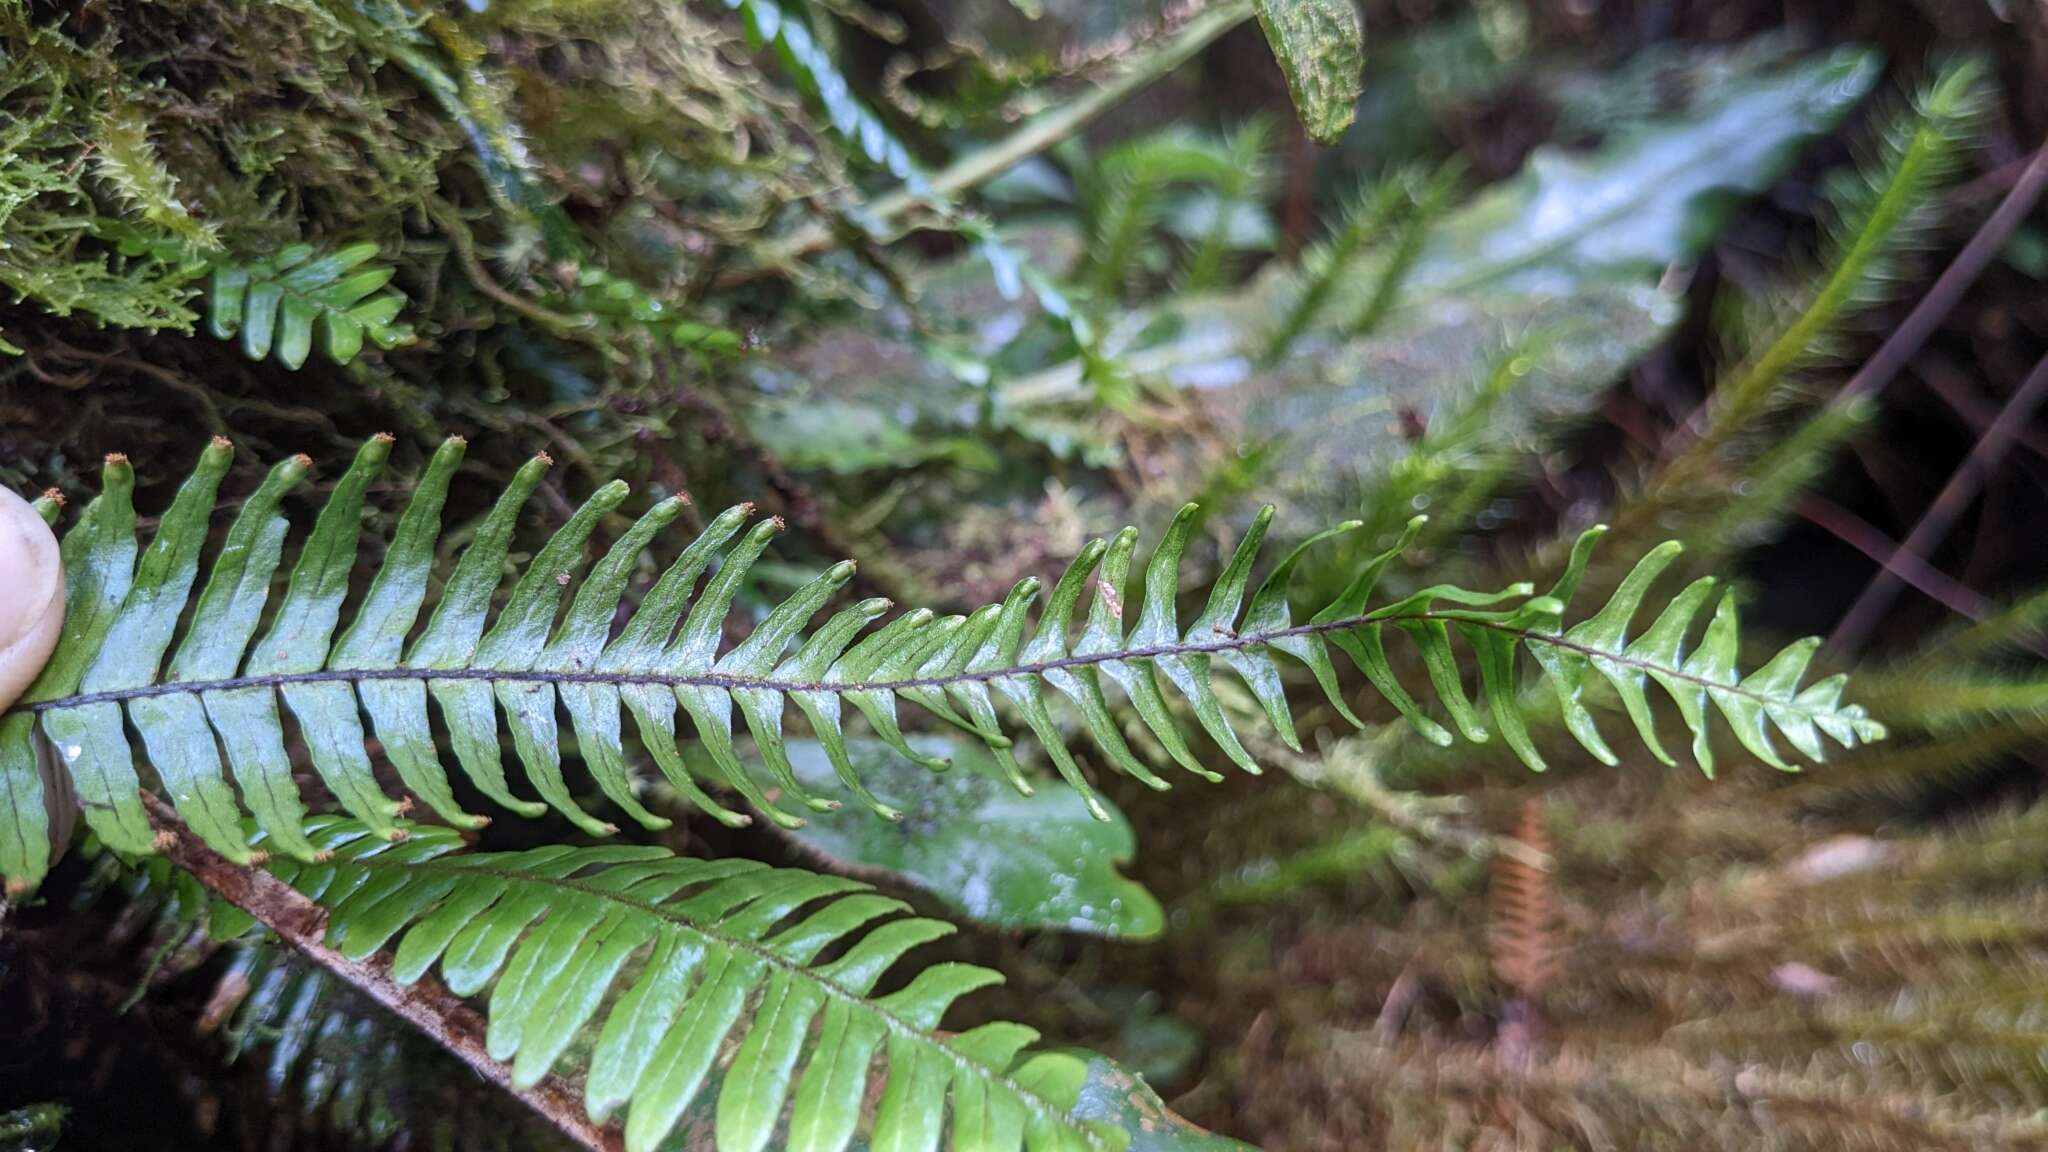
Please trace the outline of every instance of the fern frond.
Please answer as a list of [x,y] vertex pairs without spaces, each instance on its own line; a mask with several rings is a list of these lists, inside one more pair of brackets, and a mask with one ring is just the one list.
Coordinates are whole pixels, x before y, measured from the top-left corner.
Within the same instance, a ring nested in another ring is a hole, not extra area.
[[1553,854],[1542,802],[1532,797],[1525,802],[1511,837],[1521,851],[1498,853],[1493,862],[1493,879],[1490,894],[1492,909],[1488,946],[1494,974],[1504,987],[1521,999],[1538,1002],[1563,973],[1562,913],[1551,870]]
[[[1002,602],[944,619],[920,608],[863,634],[891,605],[869,599],[807,626],[853,574],[851,562],[835,565],[774,608],[747,637],[720,654],[725,619],[750,569],[783,526],[739,505],[712,519],[614,630],[638,557],[681,512],[682,497],[660,502],[623,533],[569,595],[591,531],[627,497],[623,482],[601,487],[530,559],[496,612],[491,610],[520,512],[550,463],[543,455],[520,469],[461,554],[424,629],[413,635],[430,580],[440,512],[464,445],[452,438],[434,455],[346,629],[335,639],[358,549],[365,493],[391,450],[385,436],[366,443],[320,513],[262,638],[256,638],[287,531],[278,508],[311,465],[303,456],[280,463],[242,505],[171,649],[198,574],[211,509],[233,453],[226,440],[208,446],[137,560],[131,470],[123,458],[108,461],[103,490],[63,539],[71,614],[53,660],[0,727],[0,870],[15,886],[34,884],[46,867],[46,822],[32,729],[45,735],[95,831],[115,850],[143,854],[152,845],[124,720],[133,726],[178,813],[209,846],[236,863],[252,859],[216,742],[273,849],[310,860],[278,700],[292,713],[325,789],[375,833],[395,838],[400,808],[376,783],[362,712],[405,787],[450,823],[473,828],[482,820],[458,807],[428,725],[431,697],[463,773],[495,804],[531,816],[551,807],[594,836],[615,830],[578,806],[563,775],[557,707],[565,708],[592,777],[611,802],[646,827],[666,825],[636,800],[623,755],[622,704],[666,779],[699,807],[729,825],[749,822],[698,788],[677,751],[676,707],[687,713],[724,783],[777,824],[797,826],[740,764],[732,733],[736,709],[785,797],[817,811],[838,806],[800,785],[782,745],[788,704],[807,717],[848,791],[884,815],[846,758],[843,711],[850,704],[891,747],[915,762],[941,768],[904,738],[899,700],[983,738],[1013,786],[1030,791],[997,711],[1001,700],[1091,806],[1100,805],[1047,707],[1046,686],[1074,705],[1091,740],[1110,763],[1154,787],[1165,787],[1120,735],[1101,681],[1113,683],[1173,761],[1211,780],[1156,678],[1163,673],[1203,731],[1237,766],[1257,772],[1211,685],[1219,663],[1243,679],[1284,744],[1299,749],[1277,654],[1306,667],[1339,713],[1356,724],[1328,651],[1334,645],[1417,729],[1442,744],[1452,738],[1402,687],[1384,651],[1390,627],[1417,642],[1436,697],[1469,740],[1489,738],[1465,689],[1451,632],[1473,647],[1492,720],[1525,763],[1541,769],[1519,708],[1517,649],[1526,644],[1564,707],[1570,729],[1597,757],[1615,762],[1580,699],[1589,667],[1609,681],[1659,758],[1645,683],[1653,679],[1675,702],[1702,768],[1711,770],[1707,706],[1717,708],[1752,755],[1783,768],[1768,733],[1773,726],[1804,756],[1819,759],[1821,733],[1846,746],[1883,735],[1861,708],[1840,704],[1843,676],[1800,687],[1818,641],[1795,643],[1747,678],[1736,673],[1736,609],[1726,597],[1690,655],[1685,635],[1712,582],[1691,585],[1632,643],[1626,627],[1677,544],[1654,550],[1595,617],[1567,630],[1561,620],[1599,533],[1583,538],[1562,581],[1545,597],[1523,584],[1489,594],[1438,584],[1372,609],[1378,578],[1421,526],[1369,561],[1335,600],[1300,624],[1289,606],[1290,577],[1306,549],[1357,524],[1309,537],[1245,596],[1273,509],[1258,514],[1188,627],[1178,623],[1179,567],[1198,509],[1185,505],[1144,569],[1142,608],[1128,621],[1125,596],[1137,530],[1090,543],[1060,577],[1033,631],[1026,628],[1041,582],[1022,580]],[[500,758],[500,713],[543,805],[513,796]],[[1083,591],[1096,591],[1078,638],[1069,633]]]
[[[1771,746],[1769,732],[1773,727],[1804,757],[1819,760],[1824,736],[1845,747],[1884,738],[1885,730],[1860,707],[1840,705],[1846,674],[1837,674],[1800,687],[1820,641],[1813,637],[1788,645],[1760,668],[1737,680],[1738,620],[1732,593],[1723,593],[1703,634],[1688,656],[1685,641],[1694,616],[1712,594],[1713,577],[1696,579],[1667,604],[1647,630],[1630,642],[1627,628],[1650,584],[1683,549],[1670,541],[1645,554],[1597,614],[1562,633],[1560,644],[1532,644],[1532,653],[1549,675],[1568,729],[1585,748],[1610,767],[1619,761],[1602,742],[1579,695],[1589,666],[1615,690],[1648,749],[1665,765],[1675,764],[1656,738],[1645,682],[1654,681],[1670,696],[1693,739],[1692,752],[1703,772],[1714,772],[1705,714],[1712,702],[1745,750],[1773,768],[1792,770]],[[1587,563],[1597,529],[1582,536],[1553,596],[1569,595]]]
[[231,339],[239,332],[244,352],[255,361],[274,355],[288,369],[300,368],[311,351],[316,324],[321,330],[323,351],[337,364],[348,364],[360,351],[366,339],[387,350],[412,341],[412,329],[396,320],[406,301],[401,292],[383,291],[395,272],[391,267],[371,262],[379,249],[366,241],[321,256],[311,245],[291,245],[269,258],[249,263],[224,262],[216,264],[209,293],[211,332],[221,339]]
[[1909,114],[1890,116],[1877,133],[1877,155],[1867,164],[1840,174],[1830,187],[1831,224],[1822,263],[1826,276],[1796,316],[1728,382],[1716,389],[1707,427],[1694,452],[1710,452],[1746,425],[1768,402],[1788,375],[1810,360],[1846,317],[1886,298],[1897,278],[1899,258],[1918,244],[1931,222],[1929,208],[1937,191],[1958,172],[1984,128],[1990,106],[1985,64],[1972,58],[1946,67],[1913,102]]
[[[740,859],[690,859],[651,846],[546,847],[524,852],[462,855],[459,833],[423,825],[396,844],[355,821],[322,817],[308,829],[319,863],[274,856],[268,870],[328,911],[324,944],[343,962],[361,963],[388,952],[388,976],[402,990],[436,972],[450,992],[487,1003],[484,1045],[489,1058],[509,1066],[509,1086],[523,1092],[564,1071],[580,1081],[583,1110],[599,1126],[621,1117],[626,1152],[661,1148],[681,1123],[706,1129],[719,1152],[758,1152],[779,1137],[783,1147],[835,1152],[864,1131],[868,1148],[935,1147],[950,1122],[953,1147],[1121,1150],[1130,1136],[1111,1123],[1076,1118],[1084,1063],[1069,1053],[1026,1053],[1036,1031],[999,1021],[951,1035],[938,1027],[959,997],[1002,981],[995,971],[963,963],[930,964],[888,995],[873,991],[912,949],[955,931],[856,881]],[[867,1099],[879,1071],[879,1103]]]
[[475,1075],[370,1003],[273,942],[261,939],[235,941],[226,970],[215,986],[199,1029],[218,1031],[226,1064],[257,1064],[277,1109],[267,1127],[268,1147],[293,1147],[322,1134],[342,1139],[345,1147],[392,1148],[408,1131],[439,1152],[560,1152],[569,1146],[551,1129],[532,1124],[530,1114],[504,1095],[477,1092]]
[[268,1107],[244,1113],[240,1121],[262,1147],[391,1148],[404,1131],[439,1152],[561,1152],[570,1146],[553,1131],[539,1128],[512,1097],[477,1091],[477,1076],[429,1039],[275,936],[247,931],[248,914],[208,890],[196,875],[164,855],[127,863],[93,842],[81,853],[91,860],[66,912],[76,915],[89,908],[108,925],[103,946],[118,955],[147,956],[147,973],[131,995],[138,998],[195,973],[218,971],[192,1029],[226,1065],[252,1065],[269,1093]]

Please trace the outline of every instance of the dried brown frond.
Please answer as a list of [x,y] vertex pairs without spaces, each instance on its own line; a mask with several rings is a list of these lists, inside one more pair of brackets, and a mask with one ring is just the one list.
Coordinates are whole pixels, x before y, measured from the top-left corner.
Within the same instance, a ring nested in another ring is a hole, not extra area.
[[1560,935],[1560,904],[1554,887],[1552,847],[1540,798],[1526,799],[1510,840],[1520,851],[1503,851],[1495,860],[1492,881],[1492,922],[1489,940],[1494,975],[1517,998],[1538,1002],[1561,974],[1563,957]]

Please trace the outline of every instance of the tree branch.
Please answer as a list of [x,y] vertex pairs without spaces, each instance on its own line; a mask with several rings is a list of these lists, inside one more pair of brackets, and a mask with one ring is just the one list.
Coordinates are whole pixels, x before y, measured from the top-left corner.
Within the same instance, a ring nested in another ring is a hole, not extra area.
[[144,789],[141,799],[159,833],[162,853],[211,892],[254,917],[292,947],[334,977],[384,1007],[474,1070],[480,1077],[515,1097],[588,1152],[620,1152],[624,1144],[616,1130],[589,1122],[576,1087],[558,1075],[550,1075],[533,1088],[521,1091],[512,1086],[510,1067],[487,1055],[484,1018],[430,976],[408,986],[394,980],[387,960],[381,954],[358,962],[343,956],[325,944],[326,910],[262,869],[237,866],[211,850],[188,831],[168,804]]

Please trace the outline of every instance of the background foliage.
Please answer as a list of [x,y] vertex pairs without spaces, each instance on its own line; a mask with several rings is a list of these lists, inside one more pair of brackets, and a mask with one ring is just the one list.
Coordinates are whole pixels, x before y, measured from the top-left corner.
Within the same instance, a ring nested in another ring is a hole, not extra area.
[[[338,499],[363,543],[310,603],[359,605],[437,452],[450,482],[439,525],[406,559],[430,605],[469,556],[497,622],[519,574],[614,554],[620,627],[682,546],[744,500],[785,529],[698,627],[725,654],[808,588],[829,613],[883,598],[990,630],[1020,580],[1051,587],[1101,537],[1144,574],[1163,538],[1179,584],[1104,583],[1140,643],[1183,640],[1254,526],[1273,561],[1333,525],[1291,568],[1291,621],[1340,602],[1377,557],[1377,607],[1439,586],[1577,591],[1566,639],[1504,666],[1473,620],[1444,650],[1388,645],[1397,698],[1347,664],[1329,697],[1299,653],[1243,680],[1178,663],[1157,705],[1014,714],[1010,698],[907,697],[902,741],[851,733],[851,778],[903,821],[877,819],[831,759],[829,725],[791,709],[787,767],[719,731],[660,763],[647,743],[561,723],[562,765],[496,790],[464,770],[425,790],[371,707],[350,751],[288,697],[263,772],[179,810],[218,849],[295,833],[287,792],[433,848],[678,852],[901,899],[903,923],[960,922],[874,990],[901,998],[918,973],[1000,969],[1010,984],[963,1001],[947,1030],[1016,1019],[1047,1037],[1041,1070],[1083,1131],[1133,1130],[1132,1148],[1210,1146],[1161,1110],[1262,1148],[2042,1147],[2039,743],[2045,723],[2041,425],[2017,398],[2048,341],[2048,233],[2028,211],[1886,388],[1849,383],[2012,189],[2048,125],[2048,29],[2035,5],[1891,2],[1794,11],[1763,3],[887,2],[128,0],[0,5],[0,484],[66,494],[65,525],[120,471],[151,540],[210,434],[235,445],[186,527],[192,572],[217,573],[228,534],[294,524],[280,564]],[[48,811],[50,876],[0,911],[0,1147],[554,1147],[558,1136],[373,1004],[253,933],[147,845],[81,832],[61,796]],[[1763,668],[1797,635],[1835,633],[1786,661],[1836,674],[1891,737],[1791,775],[1767,767],[1810,737],[1781,699],[1712,721],[1710,782],[1682,754],[1708,725],[1702,694],[1637,712],[1645,681],[1611,660],[1675,599],[1700,623],[1664,663]],[[541,746],[483,702],[491,732],[428,731],[447,759],[486,745],[523,770]],[[1912,587],[1872,623],[1835,627],[1887,557]],[[1645,554],[1664,572],[1639,615],[1597,614]],[[677,1141],[708,1140],[741,1028]],[[173,784],[149,717],[129,716],[143,781]],[[181,594],[157,651],[206,664]],[[2011,444],[1971,491],[1940,494],[1983,440]],[[1942,500],[1955,528],[1892,556]],[[1714,632],[1704,576],[1744,617]],[[507,490],[531,494],[518,519],[490,514]],[[584,1069],[596,1037],[557,1052]],[[756,1114],[725,1133],[768,1140]]]

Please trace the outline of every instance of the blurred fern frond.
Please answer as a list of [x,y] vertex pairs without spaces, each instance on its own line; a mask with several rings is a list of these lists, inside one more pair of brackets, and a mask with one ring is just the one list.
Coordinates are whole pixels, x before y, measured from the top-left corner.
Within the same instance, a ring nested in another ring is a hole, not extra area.
[[560,1152],[570,1145],[506,1096],[477,1091],[476,1074],[350,987],[269,934],[247,931],[247,918],[162,855],[127,863],[89,839],[82,854],[90,863],[70,902],[70,914],[109,917],[105,946],[141,957],[144,969],[129,1001],[155,994],[171,1000],[171,990],[196,975],[203,977],[206,993],[189,1018],[191,1030],[224,1065],[246,1069],[264,1088],[261,1106],[247,1106],[238,1125],[263,1133],[267,1146],[381,1150],[421,1138],[445,1152]]
[[1537,1002],[1560,976],[1564,953],[1560,936],[1560,906],[1551,883],[1552,851],[1541,802],[1532,798],[1525,802],[1511,837],[1519,851],[1498,853],[1493,861],[1492,900],[1492,929],[1489,940],[1492,964],[1496,977],[1519,998]]
[[832,128],[870,161],[905,182],[907,191],[918,198],[930,195],[929,183],[913,156],[889,127],[857,96],[833,59],[801,16],[795,15],[773,0],[724,0],[726,7],[742,14],[751,41],[770,50],[798,86],[821,105]]

